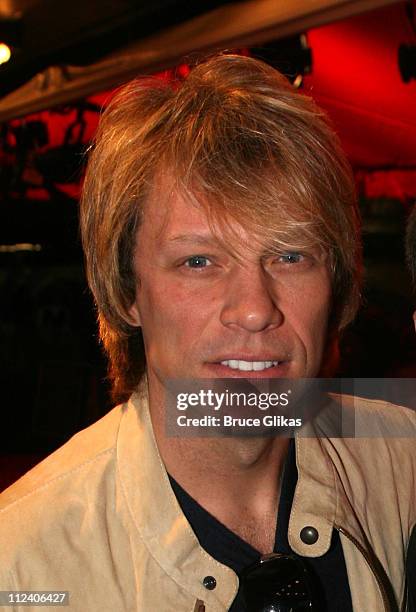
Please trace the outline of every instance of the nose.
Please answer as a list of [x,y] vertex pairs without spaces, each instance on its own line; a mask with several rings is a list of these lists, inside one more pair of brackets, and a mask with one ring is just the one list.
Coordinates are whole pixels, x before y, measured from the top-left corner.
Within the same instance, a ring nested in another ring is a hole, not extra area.
[[241,268],[233,271],[232,277],[227,284],[225,300],[223,305],[220,319],[223,325],[230,328],[239,328],[254,333],[279,327],[283,321],[283,315],[277,304],[277,297],[273,291],[273,279],[267,276],[260,265],[251,270]]

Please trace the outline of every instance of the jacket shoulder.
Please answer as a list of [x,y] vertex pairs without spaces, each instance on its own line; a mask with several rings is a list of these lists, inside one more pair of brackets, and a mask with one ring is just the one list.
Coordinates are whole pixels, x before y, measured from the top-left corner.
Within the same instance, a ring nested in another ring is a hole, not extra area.
[[77,472],[88,471],[88,465],[98,461],[103,455],[110,454],[116,443],[118,428],[124,406],[117,406],[97,422],[76,434],[62,446],[34,467],[17,481],[0,494],[0,514],[8,511],[9,506],[31,495],[35,495],[55,487],[59,488],[59,482],[63,482],[70,476]]
[[[328,413],[323,429],[324,435],[320,435],[321,443],[344,483],[344,488],[348,488],[347,481],[354,484],[350,490],[374,490],[383,495],[388,491],[395,491],[396,498],[409,505],[409,511],[414,517],[416,497],[416,488],[413,475],[416,471],[416,414],[413,409],[393,404],[382,400],[370,399],[355,396],[339,395],[335,400],[340,409],[338,414],[342,417],[342,435],[339,435],[339,422],[336,437],[325,436],[325,431],[334,431],[336,428],[331,421],[332,416]],[[381,482],[385,482],[385,487],[380,487]]]
[[335,394],[329,394],[330,400],[318,415],[315,422],[318,432],[325,437],[338,437],[346,439],[355,438],[369,438],[396,441],[400,439],[409,440],[416,438],[416,411],[412,408],[393,404],[385,400],[364,398],[356,396]]
[[89,522],[102,515],[104,503],[110,504],[114,497],[115,452],[119,425],[124,407],[118,406],[94,424],[75,435],[65,444],[32,469],[0,495],[0,587],[6,587],[19,567],[30,573],[40,572],[42,567],[50,567],[50,560],[59,558],[58,550],[68,546],[68,542],[79,539],[80,547],[84,538],[90,539]]

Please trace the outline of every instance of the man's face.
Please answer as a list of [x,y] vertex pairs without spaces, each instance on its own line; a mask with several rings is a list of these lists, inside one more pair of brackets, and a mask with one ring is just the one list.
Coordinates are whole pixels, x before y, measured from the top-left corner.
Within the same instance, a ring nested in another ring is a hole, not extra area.
[[204,208],[190,204],[178,195],[172,195],[167,206],[154,195],[147,203],[142,224],[138,231],[134,266],[137,282],[136,299],[130,310],[131,318],[142,327],[150,386],[160,387],[166,378],[206,378],[315,377],[319,370],[324,350],[331,298],[331,284],[327,261],[317,250],[304,253],[293,251],[266,255],[255,237],[241,226],[235,227],[237,237],[222,244],[211,230]]

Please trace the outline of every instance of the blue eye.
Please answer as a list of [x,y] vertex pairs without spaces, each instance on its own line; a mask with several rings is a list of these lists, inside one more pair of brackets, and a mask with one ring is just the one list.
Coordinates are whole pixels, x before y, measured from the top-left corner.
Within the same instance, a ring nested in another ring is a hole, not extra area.
[[299,253],[295,252],[291,253],[286,253],[280,256],[279,259],[282,263],[293,264],[300,263],[298,262],[302,261],[303,255]]
[[197,256],[190,257],[190,258],[186,260],[185,265],[188,267],[196,269],[201,268],[208,267],[206,266],[212,265],[211,264],[210,260],[206,257],[197,255]]

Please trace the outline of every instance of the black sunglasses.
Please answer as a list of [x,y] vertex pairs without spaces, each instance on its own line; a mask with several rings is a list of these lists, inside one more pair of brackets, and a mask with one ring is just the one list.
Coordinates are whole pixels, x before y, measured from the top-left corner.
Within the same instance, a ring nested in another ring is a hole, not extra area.
[[263,557],[257,562],[244,570],[240,577],[240,587],[247,612],[322,612],[326,608],[322,603],[317,582],[300,559],[290,555],[272,553]]

